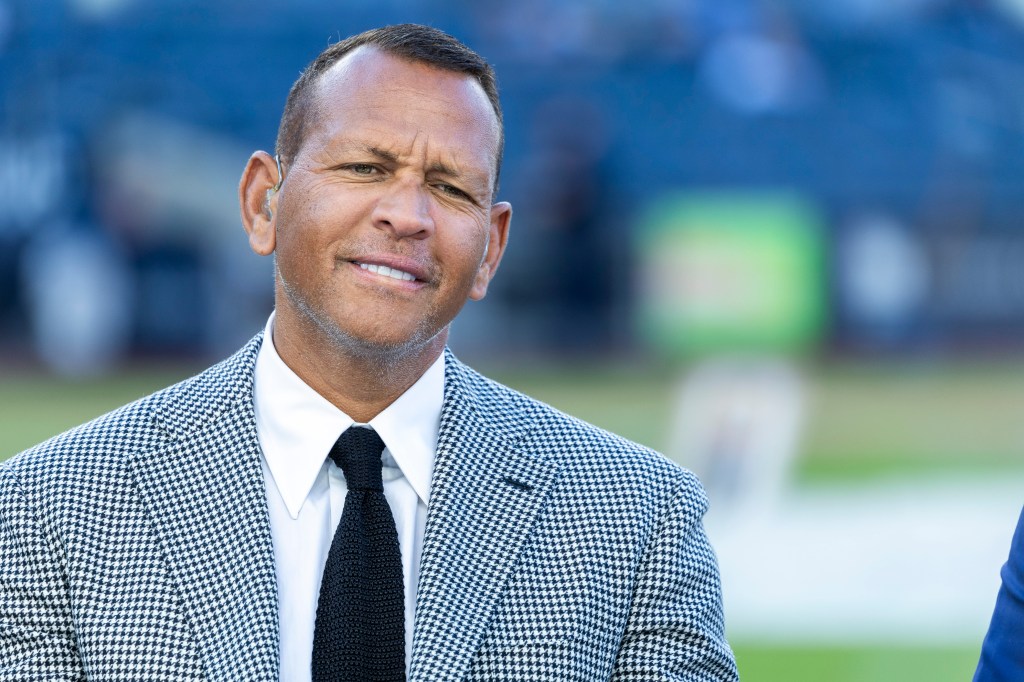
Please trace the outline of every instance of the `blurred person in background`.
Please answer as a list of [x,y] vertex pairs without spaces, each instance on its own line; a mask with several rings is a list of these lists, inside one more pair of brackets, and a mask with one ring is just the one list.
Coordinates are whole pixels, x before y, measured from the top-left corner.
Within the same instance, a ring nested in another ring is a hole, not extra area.
[[1024,679],[1024,513],[1023,511],[1012,541],[1008,560],[1001,570],[1002,584],[998,594],[991,622],[982,646],[981,656],[974,678],[974,682],[1010,682]]
[[369,31],[329,47],[304,71],[288,95],[274,156],[256,151],[246,166],[239,189],[243,225],[255,253],[275,256],[275,310],[262,331],[233,356],[205,372],[32,448],[0,466],[0,680],[136,678],[174,680],[625,679],[736,680],[736,666],[725,639],[718,568],[701,523],[707,502],[697,478],[658,454],[560,413],[475,373],[446,349],[449,325],[467,300],[483,299],[507,245],[512,206],[494,200],[503,147],[502,117],[493,72],[483,59],[449,35],[420,25],[400,25]]

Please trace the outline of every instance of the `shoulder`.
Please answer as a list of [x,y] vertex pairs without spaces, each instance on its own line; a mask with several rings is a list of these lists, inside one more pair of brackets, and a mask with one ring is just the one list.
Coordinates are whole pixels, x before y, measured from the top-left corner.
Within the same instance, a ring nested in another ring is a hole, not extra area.
[[453,368],[466,389],[484,408],[490,421],[507,429],[518,442],[519,448],[551,462],[559,467],[562,479],[578,489],[592,490],[596,495],[616,495],[646,499],[658,506],[683,504],[698,518],[706,511],[707,500],[700,482],[693,473],[654,450],[582,420],[480,374],[456,360]]
[[1024,657],[1021,653],[1020,643],[1024,640],[1024,511],[1023,509],[1012,542],[1008,558],[1001,571],[1002,583],[998,592],[992,617],[982,645],[980,658],[974,678],[975,682],[986,682],[993,680],[1021,679],[1024,669]]
[[262,337],[257,336],[234,355],[199,374],[132,402],[55,436],[0,463],[0,476],[16,478],[23,487],[46,491],[58,487],[81,486],[89,487],[122,468],[126,456],[144,457],[174,436],[174,431],[184,425],[213,419],[235,401],[244,396],[246,381],[251,388],[251,368]]

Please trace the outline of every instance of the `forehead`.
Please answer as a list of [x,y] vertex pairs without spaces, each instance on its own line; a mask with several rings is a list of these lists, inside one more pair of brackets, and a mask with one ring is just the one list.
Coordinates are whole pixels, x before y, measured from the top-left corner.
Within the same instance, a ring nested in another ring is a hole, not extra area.
[[[453,143],[489,153],[491,160],[495,160],[500,132],[497,117],[482,87],[471,75],[444,70],[430,65],[393,56],[370,46],[362,46],[343,57],[321,76],[315,86],[313,112],[306,126],[306,137],[332,138],[367,131],[388,132],[400,135],[410,133],[433,135],[435,144]],[[321,145],[330,139],[319,139]]]

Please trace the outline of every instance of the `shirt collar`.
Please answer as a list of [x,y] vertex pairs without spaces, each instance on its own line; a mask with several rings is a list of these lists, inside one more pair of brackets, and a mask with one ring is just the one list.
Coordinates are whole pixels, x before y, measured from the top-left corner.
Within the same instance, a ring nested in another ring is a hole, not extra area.
[[[352,419],[309,386],[284,363],[275,349],[272,335],[274,316],[272,313],[265,327],[264,339],[257,356],[254,380],[254,404],[258,437],[270,472],[292,518],[297,517],[331,448],[341,433],[355,423]],[[444,389],[444,354],[442,354],[407,391],[369,422],[385,443],[384,461],[387,465],[390,459],[402,472],[425,506],[428,502]]]
[[386,446],[384,457],[386,462],[389,454],[406,478],[424,505],[429,503],[430,486],[436,450],[444,392],[444,354],[442,353],[415,383],[369,423],[380,436]]

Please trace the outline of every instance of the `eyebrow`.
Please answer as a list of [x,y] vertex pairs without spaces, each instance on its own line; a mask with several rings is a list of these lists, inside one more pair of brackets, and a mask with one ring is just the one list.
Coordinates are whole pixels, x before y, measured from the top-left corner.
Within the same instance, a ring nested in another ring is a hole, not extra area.
[[372,145],[357,145],[358,149],[371,155],[388,162],[394,163],[398,163],[398,155],[393,153]]

